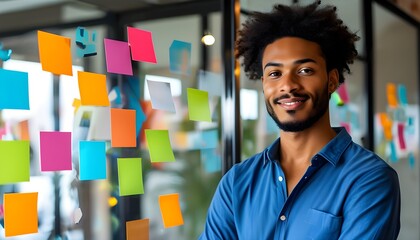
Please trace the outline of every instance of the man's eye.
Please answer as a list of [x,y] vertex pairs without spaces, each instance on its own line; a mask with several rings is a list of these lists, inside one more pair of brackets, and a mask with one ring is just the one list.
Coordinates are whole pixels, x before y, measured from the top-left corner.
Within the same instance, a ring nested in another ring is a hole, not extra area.
[[273,77],[277,77],[281,75],[280,72],[272,72],[268,74],[270,75],[268,76]]
[[299,74],[300,73],[307,75],[312,74],[314,71],[312,69],[308,68],[303,68],[299,70]]

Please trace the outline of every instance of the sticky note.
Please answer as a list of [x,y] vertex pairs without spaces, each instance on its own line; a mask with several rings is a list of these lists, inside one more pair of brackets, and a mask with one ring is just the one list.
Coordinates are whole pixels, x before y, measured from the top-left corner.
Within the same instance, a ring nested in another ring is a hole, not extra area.
[[389,141],[392,141],[393,137],[392,132],[392,120],[389,119],[386,113],[379,113],[380,120],[382,127],[383,125],[385,139]]
[[145,130],[147,145],[148,145],[151,162],[171,162],[175,161],[175,159],[170,142],[168,130],[157,130],[147,129]]
[[119,87],[117,86],[116,86],[109,92],[108,97],[111,102],[114,102],[115,105],[121,105],[122,103],[121,96],[121,92]]
[[133,75],[132,68],[129,46],[127,42],[120,41],[116,40],[108,39],[105,38],[104,40],[105,56],[106,60],[107,72],[112,73],[128,75]]
[[404,129],[405,127],[403,123],[398,123],[398,139],[399,145],[401,150],[405,150],[406,148],[406,146],[404,134]]
[[187,75],[191,73],[191,43],[186,42],[177,40],[173,40],[173,41],[169,49],[170,69],[170,71],[174,73]]
[[127,27],[128,41],[130,45],[132,60],[137,61],[153,63],[157,63],[154,47],[152,36],[152,32],[131,27]]
[[139,98],[136,94],[136,90],[133,89],[131,84],[124,84],[124,90],[128,99],[128,108],[131,109],[135,110],[136,116],[136,136],[138,136],[142,127],[143,123],[146,121],[146,117],[144,113],[141,104],[140,106]]
[[395,84],[391,83],[388,83],[386,86],[386,88],[388,104],[391,107],[397,107],[398,105],[397,97],[396,88]]
[[57,75],[63,74],[64,75],[72,76],[72,65],[71,46],[71,42],[70,38],[64,37],[57,35],[41,31],[38,31],[38,43],[39,53],[42,70],[50,72]]
[[92,115],[91,122],[88,133],[87,140],[111,140],[111,127],[110,112],[110,108],[108,107],[94,107]]
[[408,156],[409,163],[410,169],[414,169],[416,160],[414,155],[413,152],[410,152]]
[[3,49],[3,45],[4,44],[0,43],[0,60],[5,61],[9,60],[11,58],[12,50],[10,49]]
[[20,137],[18,138],[21,140],[30,140],[29,131],[28,120],[26,120],[19,122]]
[[80,221],[83,215],[81,208],[78,208],[74,211],[73,216],[73,222],[76,224],[78,224]]
[[104,74],[100,74],[88,72],[84,72],[78,71],[78,79],[79,89],[81,100],[81,105],[104,106],[109,106],[110,104],[108,97],[108,93],[106,83],[106,77]]
[[149,229],[150,223],[149,219],[142,219],[138,220],[126,221],[126,240],[149,240]]
[[405,85],[401,84],[398,84],[398,91],[399,103],[404,106],[408,105],[407,96],[407,91]]
[[341,122],[340,125],[345,128],[348,133],[351,134],[351,125],[349,123],[345,122]]
[[161,195],[159,197],[159,205],[163,222],[164,227],[167,228],[182,225],[184,224],[181,210],[179,200],[179,196],[178,192],[173,194]]
[[29,141],[0,141],[0,185],[13,183],[20,182],[28,182],[30,179],[30,146]]
[[80,154],[79,161],[80,161],[79,168],[80,172],[79,179],[82,180],[87,180],[106,179],[106,143],[103,141],[79,141],[79,156]]
[[164,111],[175,112],[175,107],[171,91],[170,83],[164,82],[153,81],[147,80],[148,88],[151,99],[153,109],[164,110]]
[[393,141],[390,141],[389,144],[390,154],[389,158],[392,163],[394,163],[398,161],[397,153],[395,145]]
[[334,103],[338,106],[343,106],[344,104],[343,100],[341,98],[337,92],[333,92],[331,96],[332,99]]
[[24,109],[29,110],[29,98],[28,77],[28,73],[26,72],[7,70],[0,68],[0,109]]
[[37,212],[38,192],[32,192],[30,193],[8,193],[4,194],[4,218],[5,236],[8,237],[21,235],[34,233],[38,233],[38,210]]
[[112,147],[136,147],[136,115],[135,110],[127,109],[123,109],[111,108],[111,143]]
[[341,84],[340,85],[337,90],[336,92],[337,92],[344,104],[348,104],[350,100],[349,99],[349,95],[347,89],[346,83],[345,82]]
[[40,133],[40,151],[41,171],[53,171],[68,170],[72,170],[71,147],[71,132],[60,132],[54,131],[50,132],[42,131]]
[[81,101],[80,99],[76,99],[76,97],[73,101],[72,107],[73,105],[74,109],[74,112],[75,114],[81,105]]
[[191,88],[187,88],[187,99],[188,103],[189,119],[195,121],[204,121],[211,122],[211,119],[209,103],[208,92],[195,89]]
[[200,151],[202,163],[204,166],[205,171],[208,173],[213,173],[221,171],[221,158],[220,153],[218,153],[216,148],[211,148],[209,149],[201,149]]
[[119,191],[120,196],[124,196],[142,194],[144,193],[143,181],[142,172],[142,167],[141,158],[117,158],[118,175]]
[[97,54],[96,49],[96,31],[92,31],[90,34],[89,32],[86,28],[82,27],[77,27],[76,30],[76,38],[75,42],[77,47],[76,48],[76,53],[79,58],[87,57],[96,55]]

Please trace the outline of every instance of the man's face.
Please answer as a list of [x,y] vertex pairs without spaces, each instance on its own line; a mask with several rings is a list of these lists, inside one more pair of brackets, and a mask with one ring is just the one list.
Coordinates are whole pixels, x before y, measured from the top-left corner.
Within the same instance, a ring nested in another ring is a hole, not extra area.
[[326,69],[326,63],[318,44],[300,38],[292,37],[285,37],[275,41],[267,46],[264,51],[262,59],[263,75],[262,80],[267,110],[270,115],[282,130],[293,132],[302,131],[310,127],[326,114],[328,114],[329,94],[333,92],[338,84],[338,76],[336,71],[331,71],[329,76]]

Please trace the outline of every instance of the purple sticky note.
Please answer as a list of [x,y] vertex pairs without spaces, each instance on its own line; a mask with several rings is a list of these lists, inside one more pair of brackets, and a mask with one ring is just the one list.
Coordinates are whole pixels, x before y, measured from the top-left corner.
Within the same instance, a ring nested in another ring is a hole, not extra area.
[[71,145],[71,132],[55,132],[57,131],[50,132],[46,132],[40,131],[40,159],[41,171],[51,171],[72,170]]
[[129,46],[127,42],[119,41],[105,38],[104,41],[105,52],[106,58],[107,72],[112,73],[128,75],[133,75],[131,60],[130,51]]
[[131,50],[132,58],[135,61],[147,62],[152,63],[157,63],[156,57],[153,44],[152,33],[149,31],[138,29],[132,27],[128,27],[127,30],[128,37],[128,41],[130,45]]

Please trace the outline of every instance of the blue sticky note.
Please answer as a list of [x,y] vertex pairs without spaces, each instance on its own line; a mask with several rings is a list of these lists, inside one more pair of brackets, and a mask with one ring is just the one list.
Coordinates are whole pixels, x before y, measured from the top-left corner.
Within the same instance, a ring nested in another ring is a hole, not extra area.
[[97,54],[96,49],[96,31],[92,31],[91,36],[91,38],[89,38],[89,31],[82,27],[77,27],[76,32],[76,40],[75,40],[77,48],[76,49],[76,53],[79,58],[87,57],[89,56],[93,56]]
[[212,173],[221,171],[221,157],[220,155],[215,148],[211,148],[207,149],[201,149],[200,154],[201,152],[201,160],[205,170],[208,173]]
[[390,152],[390,160],[393,164],[394,163],[398,162],[397,152],[396,151],[396,147],[393,141],[391,141],[389,142]]
[[170,67],[170,71],[174,73],[187,75],[191,73],[191,43],[181,41],[177,40],[173,40],[169,50]]
[[80,173],[79,180],[87,180],[106,179],[106,146],[104,141],[80,141],[79,144],[80,162],[79,169]]
[[28,73],[26,72],[15,71],[2,69],[0,67],[0,109],[22,109],[29,110],[29,100],[28,77]]
[[408,156],[409,163],[410,169],[414,169],[416,160],[415,161],[415,157],[413,153],[414,152],[410,152]]
[[3,49],[3,45],[4,44],[0,43],[0,58],[2,61],[6,61],[10,59],[11,58],[12,50],[10,49]]
[[123,88],[128,102],[128,108],[131,109],[136,110],[136,135],[138,136],[142,127],[143,122],[146,120],[146,117],[139,102],[139,97],[138,99],[135,93],[128,84],[124,84]]
[[407,93],[405,85],[401,84],[398,84],[398,93],[399,101],[401,105],[406,106],[408,104],[407,97]]

